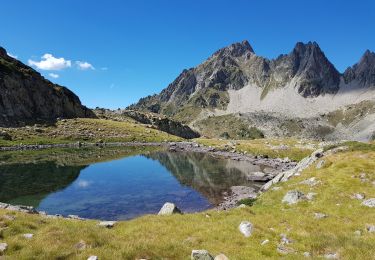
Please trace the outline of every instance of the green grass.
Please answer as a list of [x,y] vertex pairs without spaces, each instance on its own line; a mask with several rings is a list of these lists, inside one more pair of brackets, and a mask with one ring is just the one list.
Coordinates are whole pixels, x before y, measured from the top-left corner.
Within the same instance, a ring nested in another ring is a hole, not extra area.
[[[314,258],[322,257],[325,253],[337,252],[341,259],[372,259],[375,254],[375,235],[366,231],[366,224],[375,224],[375,209],[361,206],[361,201],[350,198],[353,193],[363,193],[368,198],[375,197],[375,190],[372,183],[375,179],[375,152],[367,149],[337,153],[325,158],[326,163],[323,168],[317,170],[314,164],[299,176],[277,185],[279,190],[271,190],[261,195],[252,207],[240,208],[227,211],[211,211],[192,214],[165,216],[149,215],[129,221],[121,221],[112,229],[104,229],[97,226],[98,221],[80,221],[57,219],[48,219],[43,217],[0,210],[0,241],[8,243],[9,247],[6,253],[8,259],[86,259],[91,255],[97,255],[101,259],[188,259],[192,249],[206,249],[214,255],[223,253],[232,259],[303,259],[302,252],[310,252]],[[317,195],[313,201],[304,201],[291,206],[280,203],[288,190],[299,190],[305,193],[316,191]],[[292,249],[296,252],[283,257],[276,249],[280,241],[280,234],[284,234],[294,242],[286,246]],[[238,232],[238,226],[244,219],[254,224],[253,235],[247,239]],[[321,182],[313,188],[299,183],[309,177],[315,177]],[[87,248],[80,251],[74,247],[81,240],[85,241]],[[315,212],[325,213],[329,217],[322,219],[314,219]],[[25,233],[34,233],[35,237],[28,241],[21,236]],[[14,214],[17,218],[12,221],[4,217],[5,214]],[[366,173],[366,180],[361,182],[360,173]],[[359,229],[363,234],[359,237],[353,233]],[[270,240],[268,244],[261,246],[261,242],[266,239]]]
[[311,154],[317,147],[317,141],[299,141],[295,139],[266,139],[244,140],[240,140],[230,141],[226,140],[212,139],[199,138],[194,140],[199,143],[207,146],[211,146],[221,150],[232,150],[232,144],[236,144],[234,149],[238,152],[246,152],[250,154],[267,156],[271,158],[283,158],[287,157],[292,160],[299,161],[305,157]]
[[155,129],[146,127],[146,125],[140,124],[135,121],[130,119],[122,122],[102,119],[94,119],[80,118],[78,119],[70,119],[59,121],[54,125],[39,127],[4,128],[0,128],[0,131],[4,131],[11,135],[12,140],[0,140],[0,146],[10,146],[24,144],[49,144],[70,143],[79,141],[84,142],[130,142],[134,141],[147,142],[179,141],[183,139]]

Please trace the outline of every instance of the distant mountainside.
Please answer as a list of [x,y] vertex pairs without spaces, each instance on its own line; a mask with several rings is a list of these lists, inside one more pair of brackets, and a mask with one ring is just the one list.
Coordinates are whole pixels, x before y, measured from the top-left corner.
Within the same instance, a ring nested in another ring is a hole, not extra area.
[[29,123],[52,121],[59,117],[64,118],[87,117],[95,117],[94,113],[89,109],[82,105],[78,97],[73,92],[66,88],[52,83],[44,78],[36,71],[30,67],[25,65],[19,61],[7,55],[6,49],[0,47],[0,126],[14,126],[23,125]]
[[[316,42],[297,43],[292,51],[286,55],[281,55],[275,59],[270,60],[255,54],[247,40],[218,50],[209,58],[197,67],[185,70],[166,88],[159,94],[143,98],[128,108],[163,114],[188,124],[205,135],[212,136],[229,135],[228,128],[232,131],[232,138],[243,137],[232,129],[234,125],[244,130],[257,127],[268,136],[296,136],[332,139],[351,137],[357,139],[370,139],[375,129],[375,123],[370,123],[350,131],[353,124],[358,123],[372,110],[375,99],[375,53],[366,51],[360,61],[341,74],[327,58]],[[366,104],[366,114],[350,119],[348,125],[344,126],[342,122],[331,123],[329,115],[343,113],[347,110],[347,106],[363,107],[364,101],[372,101]],[[311,125],[310,119],[317,121],[310,127],[304,128],[305,120]],[[352,131],[361,132],[358,136],[353,136]]]

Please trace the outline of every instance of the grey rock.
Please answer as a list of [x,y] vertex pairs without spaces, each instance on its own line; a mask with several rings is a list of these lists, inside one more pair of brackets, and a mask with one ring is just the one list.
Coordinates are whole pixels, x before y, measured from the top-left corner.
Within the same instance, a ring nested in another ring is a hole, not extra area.
[[315,220],[316,219],[321,219],[326,218],[329,216],[327,214],[321,213],[314,213]]
[[100,221],[98,225],[102,227],[109,228],[115,227],[114,226],[116,223],[116,221]]
[[373,208],[374,206],[375,208],[375,198],[369,198],[371,199],[364,200],[362,203],[362,205]]
[[93,255],[93,256],[88,257],[88,259],[86,260],[98,260],[99,258],[98,257]]
[[306,195],[306,199],[310,201],[314,199],[317,194],[318,193],[310,192]]
[[226,255],[222,254],[217,255],[214,259],[215,260],[229,260],[229,259]]
[[160,210],[158,214],[159,215],[165,215],[180,214],[182,213],[180,209],[175,206],[175,204],[168,202],[163,205],[163,206]]
[[311,178],[305,180],[299,183],[307,185],[312,187],[320,183],[320,181],[316,180],[316,178],[315,177],[311,177]]
[[367,225],[366,228],[367,231],[371,233],[375,233],[375,225]]
[[311,253],[309,252],[304,252],[303,255],[305,257],[311,257]]
[[358,63],[347,69],[344,73],[344,79],[346,83],[350,83],[354,81],[360,85],[357,87],[370,87],[375,85],[375,53],[368,50],[363,54],[363,55]]
[[289,205],[298,203],[300,201],[305,199],[305,197],[303,193],[297,190],[292,190],[294,191],[288,191],[286,195],[283,197],[282,202],[283,203],[289,204]]
[[321,169],[325,164],[325,160],[321,160],[317,163],[316,168],[317,169]]
[[264,239],[261,243],[262,246],[268,244],[269,242],[269,241],[267,238],[265,241]]
[[42,121],[46,122],[55,120],[59,117],[69,118],[82,117],[95,117],[95,114],[89,109],[82,105],[78,97],[73,92],[66,88],[53,83],[46,79],[37,71],[17,60],[7,55],[5,50],[5,54],[0,53],[0,100],[3,100],[0,103],[0,126],[18,126],[27,123],[34,123],[38,121]]
[[357,193],[353,194],[352,198],[354,199],[361,200],[365,199],[365,195],[361,193]]
[[213,256],[206,250],[192,250],[191,256],[191,260],[214,260]]
[[6,243],[0,243],[0,252],[3,252],[7,250],[8,246],[8,244]]
[[239,231],[246,237],[250,237],[252,233],[253,229],[253,225],[248,221],[242,221],[239,226]]
[[339,254],[337,253],[328,253],[324,255],[324,258],[327,259],[339,259]]
[[296,251],[293,248],[287,247],[283,245],[278,245],[277,248],[277,250],[279,253],[284,255],[293,253]]
[[34,235],[35,234],[28,233],[27,234],[23,234],[23,237],[27,239],[32,239]]

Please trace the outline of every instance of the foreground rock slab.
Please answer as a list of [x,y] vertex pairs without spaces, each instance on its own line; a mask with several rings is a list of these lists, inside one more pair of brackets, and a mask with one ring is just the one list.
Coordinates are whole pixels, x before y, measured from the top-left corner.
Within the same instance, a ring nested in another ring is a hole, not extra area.
[[206,250],[192,250],[191,256],[191,260],[214,260],[213,256]]
[[174,204],[169,202],[168,202],[163,205],[163,206],[160,210],[158,214],[159,215],[167,215],[178,214],[182,214],[181,210]]
[[0,252],[3,252],[7,250],[8,246],[8,244],[6,243],[0,243]]

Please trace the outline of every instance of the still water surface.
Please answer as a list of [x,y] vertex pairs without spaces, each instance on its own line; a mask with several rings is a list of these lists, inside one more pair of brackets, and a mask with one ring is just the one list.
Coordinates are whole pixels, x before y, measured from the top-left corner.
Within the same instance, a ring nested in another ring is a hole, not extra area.
[[106,153],[105,149],[100,151],[100,156],[95,152],[82,150],[67,153],[56,151],[52,159],[45,159],[43,154],[21,162],[17,159],[8,163],[3,153],[0,158],[3,162],[0,166],[0,201],[14,204],[31,205],[50,214],[75,215],[86,218],[113,220],[129,219],[146,214],[155,214],[165,202],[172,202],[185,212],[192,212],[201,211],[212,207],[221,202],[225,193],[229,191],[231,186],[243,185],[256,187],[260,185],[247,180],[246,175],[250,172],[260,171],[264,168],[245,162],[238,162],[226,159],[215,158],[208,154],[188,152],[171,152],[159,150],[153,151],[134,151],[131,155],[119,153],[111,157],[103,159],[102,155]]

